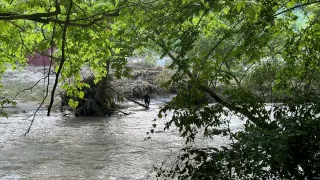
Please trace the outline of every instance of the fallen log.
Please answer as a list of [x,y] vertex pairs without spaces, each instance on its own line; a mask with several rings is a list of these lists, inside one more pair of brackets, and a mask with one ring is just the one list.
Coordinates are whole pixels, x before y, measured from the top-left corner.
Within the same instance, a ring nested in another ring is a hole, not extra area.
[[125,115],[129,115],[133,113],[129,113],[119,110],[115,110],[122,113]]
[[109,89],[116,93],[116,94],[121,96],[132,102],[133,102],[147,109],[150,108],[144,104],[141,103],[133,99],[127,97],[123,94],[117,91],[110,87],[106,87]]

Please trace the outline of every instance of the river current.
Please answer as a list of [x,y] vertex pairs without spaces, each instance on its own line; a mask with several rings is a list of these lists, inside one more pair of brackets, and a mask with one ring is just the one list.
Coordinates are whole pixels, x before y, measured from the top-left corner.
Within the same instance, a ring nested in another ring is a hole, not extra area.
[[[179,151],[185,144],[185,140],[181,138],[178,132],[174,127],[167,131],[163,131],[165,122],[171,117],[154,120],[157,116],[161,102],[157,103],[151,103],[150,109],[146,110],[141,107],[133,106],[125,110],[133,114],[119,117],[117,115],[103,118],[89,117],[63,117],[59,114],[54,114],[48,118],[43,110],[37,116],[30,132],[27,136],[23,135],[26,131],[30,123],[24,114],[12,115],[9,119],[0,118],[0,179],[111,179],[146,179],[149,175],[151,180],[153,176],[152,169],[153,165],[160,165],[162,161],[177,155]],[[221,137],[213,140],[202,138],[196,140],[202,145],[224,145],[228,140]],[[152,128],[153,123],[157,124],[154,134],[146,135]],[[241,126],[238,121],[233,124],[235,129]]]
[[[31,105],[26,104],[28,111],[23,113],[13,114],[8,118],[0,118],[0,180],[30,179],[34,180],[47,179],[93,179],[118,180],[155,179],[152,171],[153,165],[158,166],[165,160],[173,160],[178,154],[180,149],[185,147],[185,139],[182,138],[176,128],[172,127],[168,130],[164,131],[164,125],[170,118],[170,114],[167,118],[158,119],[157,114],[163,102],[160,100],[151,102],[149,110],[142,107],[129,103],[129,108],[123,110],[131,115],[122,115],[116,114],[110,117],[99,118],[97,117],[64,117],[60,114],[53,114],[47,118],[45,109],[39,111],[32,126],[31,130],[25,137],[24,135],[30,124],[30,118],[26,118],[28,114],[32,113],[37,107],[30,108]],[[199,136],[196,140],[196,144],[202,146],[219,146],[227,143],[228,139],[221,137],[217,137],[214,139],[209,139]],[[231,119],[231,128],[234,130],[241,128],[241,122],[235,117]],[[146,134],[151,131],[153,123],[157,124],[154,133]]]

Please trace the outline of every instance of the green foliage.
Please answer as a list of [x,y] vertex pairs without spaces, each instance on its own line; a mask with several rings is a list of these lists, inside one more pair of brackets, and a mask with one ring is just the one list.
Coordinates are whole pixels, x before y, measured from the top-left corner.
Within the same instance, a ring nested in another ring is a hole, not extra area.
[[266,60],[266,62],[262,62],[262,64],[258,64],[251,69],[248,73],[248,74],[244,79],[244,83],[243,88],[250,92],[258,97],[262,98],[267,102],[283,102],[284,98],[280,96],[285,94],[284,93],[284,92],[279,90],[275,91],[273,88],[274,84],[277,74],[277,72],[281,70],[281,62],[277,61],[277,62],[270,60]]
[[5,97],[1,97],[0,102],[0,117],[4,117],[8,118],[8,113],[4,111],[4,107],[7,106],[12,105],[10,106],[15,106],[16,104],[16,102],[9,99]]
[[[0,15],[2,29],[0,33],[1,49],[0,73],[4,73],[6,64],[25,64],[25,56],[31,52],[44,50],[54,45],[60,49],[54,53],[57,63],[64,62],[59,80],[70,96],[78,98],[84,97],[80,90],[84,85],[80,71],[83,67],[88,66],[94,71],[96,84],[107,75],[110,67],[116,71],[115,76],[120,77],[127,74],[126,57],[131,56],[135,50],[148,49],[152,52],[157,51],[162,57],[169,56],[173,62],[167,67],[173,71],[167,84],[178,87],[177,96],[159,112],[159,119],[171,110],[173,117],[166,125],[166,130],[174,124],[188,143],[192,142],[199,133],[203,133],[206,137],[227,136],[231,142],[222,147],[212,147],[204,149],[196,147],[182,149],[182,154],[177,159],[177,165],[168,171],[160,166],[158,177],[185,179],[308,179],[320,177],[319,150],[319,76],[320,27],[319,18],[319,1],[274,0],[258,1],[237,0],[233,1],[180,0],[108,1],[55,1],[28,1],[17,0],[0,2],[3,9]],[[227,117],[234,114],[243,120],[244,128],[236,132],[232,131]],[[76,106],[77,102],[70,100],[70,105]],[[66,28],[66,39],[62,37]],[[71,22],[64,22],[69,18]]]
[[[85,67],[90,67],[94,73],[95,81],[97,83],[107,75],[110,67],[114,69],[117,78],[127,74],[127,70],[125,66],[127,62],[126,57],[131,56],[132,52],[140,45],[140,40],[137,40],[136,25],[131,24],[133,19],[125,7],[130,6],[126,2],[114,1],[104,1],[100,0],[92,2],[82,1],[84,0],[73,1],[70,13],[68,11],[70,5],[69,1],[49,1],[45,0],[37,1],[28,1],[16,0],[14,1],[5,1],[1,2],[2,10],[0,14],[0,23],[2,30],[0,33],[1,45],[0,54],[1,58],[0,65],[0,74],[4,73],[7,65],[26,64],[26,56],[35,52],[44,52],[50,47],[56,47],[57,49],[53,55],[55,62],[55,70],[57,73],[61,62],[63,63],[59,80],[63,87],[71,97],[78,98],[84,97],[78,90],[82,88],[82,77],[80,70]],[[67,24],[66,39],[62,39],[63,29]],[[68,15],[70,20],[68,24],[65,23]],[[77,106],[77,102],[70,102],[73,106]],[[61,59],[63,50],[65,52],[64,56],[64,60]],[[66,47],[61,46],[65,41]],[[120,14],[119,9],[123,9]],[[26,17],[31,15],[32,18]],[[17,15],[22,17],[17,18]],[[59,13],[52,13],[57,11]]]
[[[159,178],[196,179],[267,179],[311,179],[320,176],[319,155],[318,113],[319,104],[318,85],[318,77],[319,48],[318,44],[319,9],[315,11],[314,6],[318,6],[318,2],[302,1],[258,1],[205,1],[201,3],[194,1],[160,1],[153,10],[148,11],[152,16],[145,17],[149,23],[145,23],[153,42],[163,49],[161,53],[169,55],[173,62],[169,67],[175,71],[168,83],[178,86],[178,92],[176,97],[160,111],[159,117],[165,116],[168,111],[173,111],[173,116],[166,126],[167,130],[174,124],[188,143],[192,142],[200,132],[209,137],[216,136],[229,136],[231,141],[224,147],[202,149],[196,147],[184,149],[172,169],[167,169],[163,166],[156,169]],[[225,116],[235,114],[244,121],[244,129],[233,133]],[[266,103],[282,102],[269,107]],[[161,13],[162,17],[151,19]],[[210,97],[215,103],[211,104]]]

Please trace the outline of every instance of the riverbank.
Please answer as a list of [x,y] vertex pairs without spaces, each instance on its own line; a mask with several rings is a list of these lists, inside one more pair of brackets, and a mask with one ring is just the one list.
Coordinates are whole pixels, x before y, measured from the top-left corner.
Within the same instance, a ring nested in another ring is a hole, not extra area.
[[[29,66],[19,70],[14,70],[8,69],[1,80],[3,87],[0,96],[9,98],[14,100],[18,104],[15,106],[7,106],[3,109],[10,114],[29,113],[35,112],[37,110],[47,93],[47,89],[48,79],[46,77],[48,73],[48,67],[39,67]],[[139,63],[131,63],[128,66],[131,70],[129,77],[124,77],[120,79],[116,79],[115,77],[110,78],[112,87],[114,89],[125,96],[141,102],[143,96],[147,91],[153,100],[158,99],[171,97],[174,93],[173,91],[167,90],[161,87],[161,82],[159,77],[165,68],[158,66],[144,66]],[[50,78],[48,89],[48,95],[44,102],[40,110],[46,110],[50,101],[51,91],[54,83],[55,75],[52,71],[49,76]],[[58,86],[57,90],[53,107],[53,111],[58,112],[60,111],[61,98],[59,93],[64,91]],[[83,69],[83,74],[93,74],[87,69]],[[126,107],[124,99],[122,107]],[[116,94],[112,95],[116,98]],[[107,93],[114,93],[110,91]]]

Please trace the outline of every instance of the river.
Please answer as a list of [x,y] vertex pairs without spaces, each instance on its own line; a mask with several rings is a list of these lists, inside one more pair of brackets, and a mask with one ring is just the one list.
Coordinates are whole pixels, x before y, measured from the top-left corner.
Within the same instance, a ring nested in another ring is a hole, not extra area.
[[[161,100],[151,102],[150,109],[145,109],[134,104],[129,103],[129,107],[123,110],[132,114],[128,115],[120,116],[116,114],[110,117],[99,118],[97,117],[62,117],[61,114],[53,114],[48,118],[44,109],[39,111],[30,132],[25,137],[24,135],[30,124],[30,118],[27,120],[27,114],[31,114],[37,107],[27,103],[23,105],[29,110],[23,113],[11,114],[9,118],[0,118],[0,180],[30,179],[34,180],[41,179],[93,179],[116,180],[135,180],[154,179],[153,165],[159,166],[165,160],[172,159],[178,155],[180,148],[185,147],[185,139],[181,138],[178,131],[174,126],[170,130],[164,131],[164,126],[171,116],[154,121],[163,102]],[[228,139],[220,137],[209,139],[199,136],[196,140],[196,144],[202,146],[218,146],[226,144]],[[231,128],[235,130],[241,128],[241,123],[237,118],[232,118]],[[154,122],[156,124],[155,133],[147,135],[153,127]],[[25,73],[28,75],[25,79],[29,78],[30,73]],[[21,79],[21,74],[16,77]]]
[[[0,179],[115,179],[147,179],[147,176],[154,176],[151,172],[153,165],[160,165],[162,161],[168,158],[168,155],[176,156],[180,148],[185,146],[185,141],[180,136],[175,127],[163,132],[164,124],[170,117],[155,120],[156,126],[155,133],[147,135],[146,132],[150,131],[158,112],[161,102],[153,102],[148,110],[133,105],[125,111],[133,114],[119,117],[116,115],[109,117],[102,118],[90,117],[80,117],[75,118],[69,117],[62,117],[58,114],[47,117],[45,112],[41,111],[37,116],[30,132],[27,136],[23,136],[31,122],[25,119],[27,115],[21,114],[12,115],[9,119],[0,118]],[[202,143],[200,145],[208,145],[212,144],[219,145],[225,144],[227,140],[223,138],[218,138],[214,140],[209,140],[204,138],[200,138],[196,140]],[[233,123],[233,130],[239,127],[240,123]],[[149,136],[152,138],[146,139]]]

